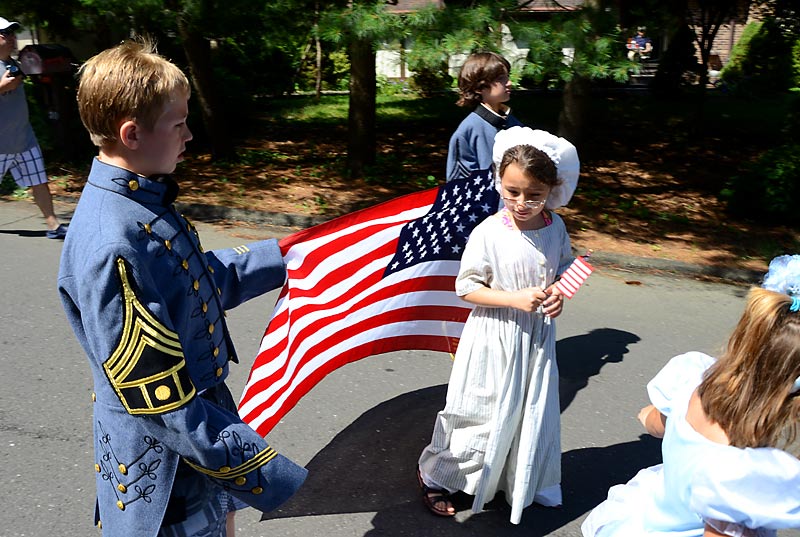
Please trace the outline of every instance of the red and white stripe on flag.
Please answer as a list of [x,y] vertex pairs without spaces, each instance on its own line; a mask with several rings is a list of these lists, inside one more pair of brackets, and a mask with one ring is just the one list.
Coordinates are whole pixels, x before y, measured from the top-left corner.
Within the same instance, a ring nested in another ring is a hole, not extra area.
[[413,220],[424,219],[437,199],[438,187],[399,198],[331,221],[289,236],[280,242],[287,268],[288,277],[265,333],[239,405],[240,417],[262,435],[266,435],[303,395],[333,370],[364,357],[399,350],[428,350],[453,352],[471,307],[455,295],[454,288],[460,262],[454,259],[422,261],[392,273],[386,271],[397,251],[401,229]]
[[579,255],[561,276],[560,280],[556,284],[557,289],[564,295],[571,299],[595,268]]

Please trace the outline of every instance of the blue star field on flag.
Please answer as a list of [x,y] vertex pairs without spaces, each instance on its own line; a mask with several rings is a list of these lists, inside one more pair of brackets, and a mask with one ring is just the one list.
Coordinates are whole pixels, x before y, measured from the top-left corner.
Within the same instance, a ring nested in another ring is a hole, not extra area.
[[492,171],[487,169],[474,172],[467,177],[451,181],[440,187],[435,202],[425,216],[409,222],[400,232],[397,251],[384,273],[384,277],[423,262],[446,260],[460,260],[468,236],[476,226],[488,216],[497,212],[500,198],[494,184]]

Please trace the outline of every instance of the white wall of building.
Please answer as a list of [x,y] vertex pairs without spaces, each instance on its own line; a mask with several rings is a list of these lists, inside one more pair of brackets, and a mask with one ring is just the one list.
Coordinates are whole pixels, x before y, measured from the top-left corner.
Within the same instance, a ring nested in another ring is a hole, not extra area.
[[[413,77],[413,73],[406,65],[402,66],[401,51],[385,48],[377,51],[376,58],[376,76],[392,79]],[[502,35],[501,53],[509,62],[513,69],[520,69],[525,65],[529,48],[521,47],[514,38],[507,26],[501,26]],[[468,53],[451,55],[448,64],[448,70],[450,75],[457,78],[460,69],[467,58]]]

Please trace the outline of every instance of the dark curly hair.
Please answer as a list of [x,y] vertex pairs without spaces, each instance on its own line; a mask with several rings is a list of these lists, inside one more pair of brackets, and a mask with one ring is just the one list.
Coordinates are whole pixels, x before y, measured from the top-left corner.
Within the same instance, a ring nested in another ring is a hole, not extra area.
[[482,98],[479,92],[489,86],[500,77],[510,73],[510,63],[502,56],[493,52],[472,53],[462,66],[458,78],[458,86],[460,97],[456,104],[460,106],[473,108],[482,102]]

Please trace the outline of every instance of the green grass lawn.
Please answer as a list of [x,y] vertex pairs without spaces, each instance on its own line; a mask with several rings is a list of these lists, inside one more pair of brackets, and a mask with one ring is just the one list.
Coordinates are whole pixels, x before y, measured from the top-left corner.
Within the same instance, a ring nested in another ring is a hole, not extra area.
[[[649,128],[653,126],[669,130],[680,139],[684,135],[680,131],[690,132],[698,120],[699,114],[697,102],[688,95],[681,98],[664,99],[644,94],[619,94],[592,96],[590,104],[589,125],[612,125],[630,129]],[[781,131],[793,100],[800,99],[800,94],[790,93],[766,99],[745,99],[721,94],[710,91],[705,99],[701,118],[704,133],[727,136],[755,136],[772,139]],[[453,93],[425,98],[410,94],[404,95],[377,96],[377,124],[440,124],[457,125],[468,111],[455,105],[456,95]],[[272,121],[311,125],[340,124],[348,119],[348,95],[323,95],[318,102],[311,96],[297,96],[265,99],[261,102],[262,118],[269,117]],[[513,114],[526,124],[556,132],[558,125],[558,115],[561,108],[561,94],[556,92],[516,92],[509,103]]]

